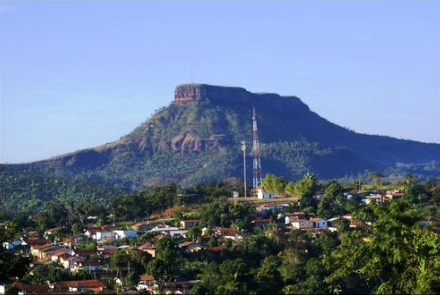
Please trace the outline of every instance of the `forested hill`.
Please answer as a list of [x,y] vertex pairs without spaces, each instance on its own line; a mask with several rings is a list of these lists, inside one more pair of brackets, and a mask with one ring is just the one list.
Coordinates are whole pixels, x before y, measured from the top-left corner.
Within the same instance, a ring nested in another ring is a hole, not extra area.
[[[248,174],[251,178],[252,108],[256,107],[261,146],[263,174],[270,173],[293,179],[299,178],[307,171],[313,172],[321,179],[332,178],[361,173],[367,170],[401,174],[408,172],[416,174],[439,175],[440,145],[356,133],[332,123],[313,112],[297,97],[283,97],[276,94],[260,93],[251,93],[242,88],[213,86],[200,84],[187,84],[176,87],[174,102],[159,111],[132,132],[116,141],[94,148],[79,151],[43,161],[11,166],[28,171],[43,171],[52,175],[65,176],[84,176],[94,181],[136,189],[146,186],[171,182],[187,185],[230,177],[242,177],[242,154],[239,141],[246,141],[248,145]],[[8,173],[3,168],[1,173]]]

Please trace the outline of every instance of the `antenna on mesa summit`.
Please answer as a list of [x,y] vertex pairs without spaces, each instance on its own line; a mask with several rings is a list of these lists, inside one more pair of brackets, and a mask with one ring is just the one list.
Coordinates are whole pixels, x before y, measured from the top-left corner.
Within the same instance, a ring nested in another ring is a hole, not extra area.
[[194,84],[193,73],[193,65],[191,62],[191,83]]

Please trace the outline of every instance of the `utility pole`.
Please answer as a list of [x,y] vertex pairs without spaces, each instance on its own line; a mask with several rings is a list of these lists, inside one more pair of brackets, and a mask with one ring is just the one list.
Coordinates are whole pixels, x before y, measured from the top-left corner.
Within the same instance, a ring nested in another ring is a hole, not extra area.
[[243,141],[241,143],[241,149],[243,152],[243,164],[244,182],[244,196],[245,198],[247,197],[247,193],[246,176],[246,143],[247,142]]

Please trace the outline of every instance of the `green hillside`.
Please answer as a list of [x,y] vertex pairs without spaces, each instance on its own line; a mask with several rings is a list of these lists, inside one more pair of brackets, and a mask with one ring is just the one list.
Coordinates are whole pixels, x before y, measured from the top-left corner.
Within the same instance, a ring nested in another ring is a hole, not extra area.
[[[132,189],[172,182],[187,186],[202,182],[242,176],[242,154],[239,142],[245,140],[248,145],[248,176],[252,175],[251,147],[252,139],[252,107],[256,108],[260,139],[263,174],[269,173],[279,175],[289,179],[298,179],[308,171],[315,173],[321,180],[359,174],[369,170],[398,175],[408,172],[430,176],[438,176],[440,171],[440,145],[397,139],[389,137],[359,134],[334,124],[314,113],[298,97],[282,97],[276,94],[253,94],[241,88],[223,87],[198,84],[190,84],[177,87],[175,102],[160,110],[145,122],[127,135],[114,142],[90,149],[83,150],[47,160],[26,164],[6,166],[27,171],[40,171],[46,175],[83,177],[97,183]],[[10,173],[10,169],[1,169],[2,178]],[[11,197],[2,192],[3,199]]]

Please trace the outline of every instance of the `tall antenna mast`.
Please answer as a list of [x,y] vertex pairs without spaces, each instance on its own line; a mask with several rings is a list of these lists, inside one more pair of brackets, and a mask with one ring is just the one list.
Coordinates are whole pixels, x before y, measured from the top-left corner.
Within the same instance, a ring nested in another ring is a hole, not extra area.
[[256,111],[254,106],[253,109],[253,119],[252,117],[253,123],[253,147],[252,151],[253,155],[253,187],[256,194],[257,189],[262,185],[262,178],[261,165],[260,152],[258,136],[258,131],[256,117]]

